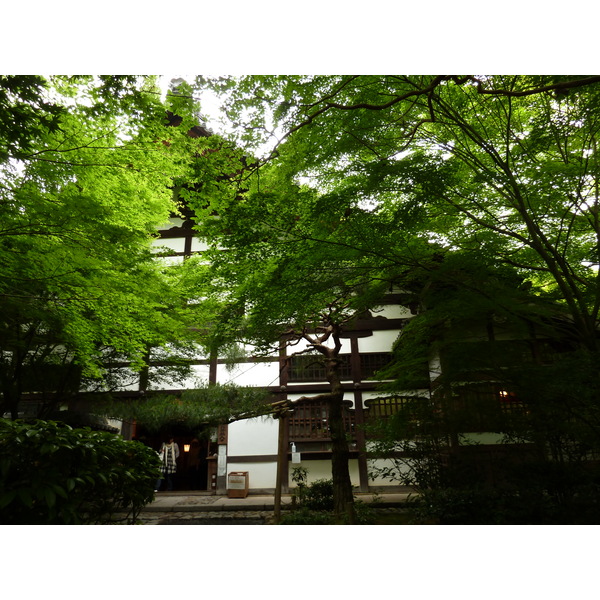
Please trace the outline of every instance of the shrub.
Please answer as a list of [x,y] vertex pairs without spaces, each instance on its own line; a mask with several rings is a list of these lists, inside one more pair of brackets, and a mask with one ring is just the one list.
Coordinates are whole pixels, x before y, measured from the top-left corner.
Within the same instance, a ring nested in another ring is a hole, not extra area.
[[[281,524],[290,525],[327,525],[339,523],[333,512],[334,505],[333,500],[333,481],[329,479],[316,480],[311,485],[306,485],[307,473],[306,469],[298,468],[293,471],[292,479],[298,486],[297,498],[299,503],[297,507],[281,519]],[[355,512],[355,524],[373,524],[376,520],[376,513],[373,508],[361,502],[356,502],[354,506]],[[348,523],[348,517],[344,515],[342,523]]]
[[333,523],[333,517],[332,513],[312,510],[306,506],[302,506],[297,509],[283,515],[280,522],[283,525],[328,525]]
[[[373,508],[373,506],[361,501],[354,501],[354,524],[359,525],[371,525],[376,523],[378,518],[376,509]],[[348,515],[345,514],[344,523],[348,524]]]
[[0,419],[0,524],[102,524],[119,522],[114,513],[123,513],[121,521],[129,523],[135,522],[142,508],[153,499],[155,481],[159,472],[159,461],[156,452],[140,443],[126,441],[112,433],[93,431],[88,428],[74,429],[64,424],[51,421],[37,421],[30,423]]
[[308,471],[306,468],[299,466],[301,467],[295,467],[292,471],[292,480],[296,485],[296,489],[293,495],[293,501],[301,504],[304,502],[308,476]]
[[320,479],[322,480],[317,480],[308,486],[304,494],[305,498],[304,503],[308,509],[316,511],[332,511],[334,507],[333,496],[333,479]]

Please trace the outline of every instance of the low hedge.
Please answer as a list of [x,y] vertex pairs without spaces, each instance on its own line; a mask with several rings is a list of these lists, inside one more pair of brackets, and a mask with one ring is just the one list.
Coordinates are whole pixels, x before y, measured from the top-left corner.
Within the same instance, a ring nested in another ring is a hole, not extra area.
[[50,421],[23,422],[0,419],[0,524],[103,524],[119,522],[134,523],[143,507],[154,499],[154,484],[159,472],[159,460],[156,452],[138,442],[126,441],[114,434],[85,428],[76,429],[62,423]]

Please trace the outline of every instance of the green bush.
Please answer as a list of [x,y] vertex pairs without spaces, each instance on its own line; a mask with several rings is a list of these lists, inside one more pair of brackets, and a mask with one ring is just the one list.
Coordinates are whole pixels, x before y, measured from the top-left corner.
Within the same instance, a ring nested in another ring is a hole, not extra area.
[[375,524],[377,520],[377,513],[375,509],[370,505],[359,501],[354,502],[355,520],[355,524],[360,525],[368,525]]
[[[303,468],[295,468],[291,479],[298,485],[298,490],[295,496],[298,501],[297,507],[282,517],[281,524],[288,525],[327,525],[341,523],[335,517],[333,510],[334,506],[333,497],[333,479],[323,479],[314,481],[311,485],[306,485],[307,471]],[[376,513],[373,508],[361,502],[354,502],[355,524],[373,524],[376,520]],[[344,515],[342,523],[348,523],[348,517]]]
[[126,441],[112,433],[93,431],[89,428],[75,429],[63,424],[51,421],[37,421],[30,423],[0,419],[0,524],[102,524],[118,522],[115,513],[122,513],[121,522],[135,523],[141,509],[154,498],[154,484],[159,472],[159,460],[156,452],[140,443]]
[[305,494],[307,486],[308,474],[308,470],[304,467],[299,466],[293,468],[291,477],[292,481],[296,484],[296,488],[293,494],[293,501],[298,503],[302,505],[305,499]]
[[312,510],[306,506],[302,506],[283,515],[280,522],[283,525],[328,525],[333,523],[333,517],[332,513]]
[[320,479],[322,480],[317,480],[308,486],[304,494],[304,504],[309,510],[318,511],[332,511],[334,507],[333,494],[333,479]]
[[[348,524],[348,519],[346,516],[341,522],[336,519],[333,511],[314,510],[305,505],[299,507],[282,516],[280,524],[285,525],[321,525]],[[355,524],[360,525],[366,525],[375,524],[377,520],[377,513],[373,508],[362,502],[357,502],[354,504],[355,512]]]

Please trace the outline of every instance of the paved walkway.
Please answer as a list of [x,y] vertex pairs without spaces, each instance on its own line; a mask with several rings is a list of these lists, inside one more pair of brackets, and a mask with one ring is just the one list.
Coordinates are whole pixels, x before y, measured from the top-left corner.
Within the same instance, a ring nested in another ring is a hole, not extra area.
[[[274,507],[274,495],[250,495],[244,498],[230,498],[225,495],[216,495],[206,492],[158,492],[154,501],[145,507],[140,516],[140,522],[146,524],[261,524],[272,521]],[[410,493],[355,493],[355,500],[367,503],[375,503],[378,509],[398,510],[404,505]],[[291,504],[291,495],[283,495],[282,500],[282,510]]]
[[[250,494],[244,498],[230,498],[225,495],[214,495],[204,492],[191,492],[158,492],[154,501],[145,507],[144,512],[197,511],[218,511],[257,510],[262,511],[274,509],[274,495],[258,495]],[[356,493],[354,499],[367,503],[375,502],[380,507],[398,506],[404,503],[408,497],[409,493]],[[291,495],[282,495],[282,506],[291,504]]]

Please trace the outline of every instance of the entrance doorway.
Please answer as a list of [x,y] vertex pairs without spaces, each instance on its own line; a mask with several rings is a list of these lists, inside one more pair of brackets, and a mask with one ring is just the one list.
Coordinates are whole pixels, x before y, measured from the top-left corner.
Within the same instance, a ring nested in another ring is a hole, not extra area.
[[[171,437],[178,445],[180,453],[177,462],[177,469],[173,479],[173,491],[211,491],[211,484],[209,480],[208,463],[207,459],[210,455],[211,445],[209,433],[209,427],[193,431],[183,426],[176,426],[165,429],[158,433],[145,430],[143,426],[137,424],[135,440],[143,443],[157,451],[161,448],[163,442],[167,443]],[[161,490],[164,490],[164,481]]]

